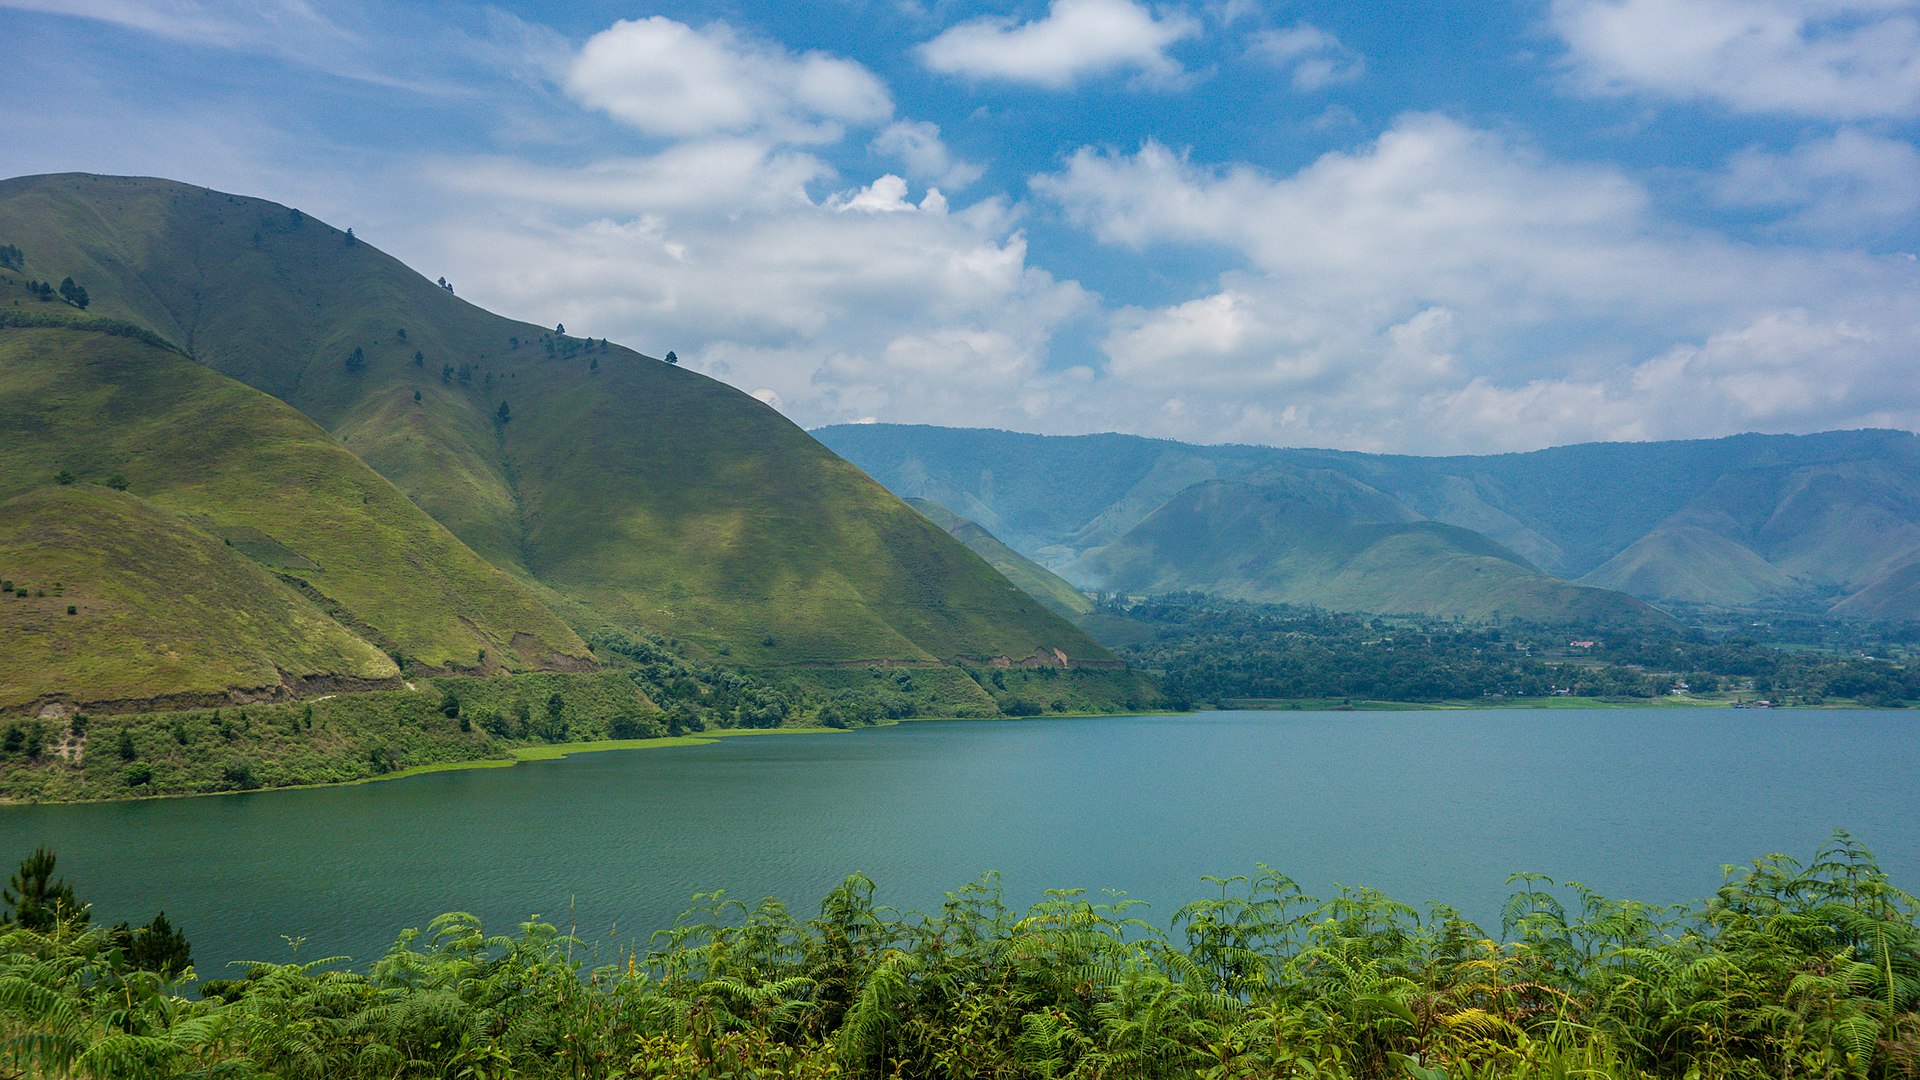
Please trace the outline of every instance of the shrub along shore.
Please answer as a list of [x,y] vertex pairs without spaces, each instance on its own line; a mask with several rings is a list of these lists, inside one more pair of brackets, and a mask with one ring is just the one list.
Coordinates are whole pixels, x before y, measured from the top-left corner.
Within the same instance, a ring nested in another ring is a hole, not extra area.
[[677,740],[730,731],[850,729],[913,717],[984,717],[1132,712],[1162,704],[1149,679],[1130,671],[937,667],[747,670],[690,662],[667,641],[602,634],[593,643],[608,667],[592,673],[541,673],[419,678],[400,689],[318,696],[304,700],[165,711],[0,718],[0,802],[77,802],[203,794],[348,783],[447,768],[498,765],[585,749],[678,744]]
[[[646,951],[590,963],[588,945],[538,921],[496,937],[464,913],[407,932],[365,970],[342,970],[337,961],[255,966],[240,977],[200,983],[178,966],[186,945],[153,946],[154,928],[92,928],[68,906],[45,902],[0,932],[0,1062],[26,1077],[882,1077],[986,1078],[1331,1077],[1455,1080],[1491,1077],[1894,1078],[1920,1071],[1920,904],[1889,881],[1870,855],[1842,833],[1805,865],[1778,854],[1730,871],[1716,894],[1695,905],[1657,908],[1519,874],[1497,937],[1439,905],[1422,912],[1363,888],[1316,900],[1274,870],[1218,881],[1160,931],[1114,905],[1059,892],[1021,913],[1007,908],[991,876],[951,894],[940,913],[900,915],[874,904],[872,882],[850,877],[804,919],[772,899],[750,908],[718,894],[703,897]],[[73,895],[41,874],[40,895]]]

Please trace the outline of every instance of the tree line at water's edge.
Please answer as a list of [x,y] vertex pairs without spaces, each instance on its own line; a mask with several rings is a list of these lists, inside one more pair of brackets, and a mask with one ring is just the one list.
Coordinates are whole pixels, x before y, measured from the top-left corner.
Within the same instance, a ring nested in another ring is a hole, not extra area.
[[1920,698],[1920,665],[1887,654],[1911,653],[1918,628],[1911,624],[1876,627],[1829,623],[1791,629],[1793,638],[1824,637],[1817,645],[1758,641],[1752,633],[1707,632],[1696,628],[1660,633],[1518,623],[1488,624],[1409,617],[1388,617],[1235,601],[1187,593],[1128,600],[1104,598],[1094,614],[1124,625],[1132,637],[1115,649],[1132,664],[1161,675],[1165,693],[1176,704],[1327,699],[1417,702],[1566,697],[1645,700],[1672,697],[1817,705],[1840,701],[1875,707],[1898,707]]
[[657,739],[720,730],[824,727],[850,729],[911,717],[977,717],[1137,711],[1160,703],[1152,683],[1130,671],[952,667],[750,670],[690,660],[674,639],[604,632],[591,642],[602,670],[417,678],[408,688],[314,696],[301,700],[142,712],[0,717],[0,797],[21,802],[55,802],[228,792],[363,780],[414,768],[510,757],[516,749],[560,744]]
[[1805,865],[1778,854],[1732,869],[1716,894],[1692,906],[1654,907],[1518,874],[1496,938],[1440,904],[1422,912],[1363,888],[1316,900],[1276,871],[1213,881],[1213,895],[1182,907],[1162,931],[1129,909],[1060,892],[1022,912],[1006,908],[992,876],[949,895],[940,913],[902,916],[873,903],[874,883],[852,876],[803,919],[771,899],[751,908],[713,893],[640,951],[602,958],[591,945],[539,921],[493,936],[468,914],[447,914],[357,971],[334,958],[302,963],[252,963],[234,977],[195,983],[194,973],[143,959],[127,930],[90,926],[74,897],[0,927],[0,1068],[17,1077],[875,1077],[1395,1077],[1440,1080],[1492,1077],[1883,1078],[1920,1076],[1920,905],[1843,833]]

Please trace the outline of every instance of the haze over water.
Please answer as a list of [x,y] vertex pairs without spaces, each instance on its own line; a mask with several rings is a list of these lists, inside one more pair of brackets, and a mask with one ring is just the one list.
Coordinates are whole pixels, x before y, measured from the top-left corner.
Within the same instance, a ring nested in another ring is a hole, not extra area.
[[450,909],[475,912],[498,932],[536,912],[592,942],[633,944],[715,888],[748,901],[775,894],[804,917],[847,872],[874,877],[884,903],[923,911],[983,872],[1000,871],[1010,905],[1025,906],[1049,888],[1119,889],[1152,905],[1132,912],[1162,926],[1180,904],[1209,894],[1202,876],[1250,873],[1263,861],[1324,896],[1339,884],[1368,886],[1414,904],[1443,900],[1496,933],[1509,872],[1534,871],[1584,882],[1609,895],[1661,902],[1697,899],[1718,885],[1721,866],[1778,850],[1804,860],[1838,827],[1853,832],[1905,888],[1920,884],[1920,806],[1910,782],[1920,771],[1920,730],[1904,712],[1491,710],[1381,713],[1227,712],[1186,716],[916,723],[843,735],[732,739],[697,748],[597,754],[506,769],[436,774],[359,787],[122,804],[0,808],[0,858],[47,843],[97,920],[144,919],[161,907],[190,935],[203,979],[234,959],[287,959],[286,935],[305,938],[301,958],[346,954],[367,962],[402,930]]

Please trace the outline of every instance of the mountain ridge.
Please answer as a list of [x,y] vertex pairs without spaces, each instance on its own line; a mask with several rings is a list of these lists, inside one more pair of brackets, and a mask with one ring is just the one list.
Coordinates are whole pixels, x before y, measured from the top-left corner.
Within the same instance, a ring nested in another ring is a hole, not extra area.
[[[839,425],[818,429],[817,436],[901,493],[975,503],[1013,547],[1072,579],[1079,560],[1116,540],[1189,485],[1213,479],[1237,479],[1274,466],[1335,471],[1391,496],[1419,517],[1476,531],[1560,579],[1597,585],[1632,584],[1639,598],[1656,603],[1696,603],[1733,610],[1772,610],[1916,618],[1920,610],[1897,599],[1910,593],[1895,582],[1920,556],[1920,497],[1909,478],[1920,474],[1920,435],[1884,429],[1792,435],[1752,434],[1650,443],[1590,443],[1496,455],[1430,457],[1243,445],[1203,446],[1117,434],[1058,436],[906,425]],[[1707,516],[1720,522],[1709,531],[1746,553],[1710,572],[1688,564],[1688,545],[1655,543],[1602,573],[1601,568],[1662,527],[1699,526]],[[1066,470],[1074,484],[1052,493],[1045,479]],[[1857,592],[1882,599],[1849,604]]]

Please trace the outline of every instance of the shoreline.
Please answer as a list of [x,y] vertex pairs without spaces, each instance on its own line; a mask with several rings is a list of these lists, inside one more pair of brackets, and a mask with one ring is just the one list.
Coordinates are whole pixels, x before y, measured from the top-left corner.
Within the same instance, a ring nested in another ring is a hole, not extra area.
[[1847,698],[1815,704],[1794,703],[1762,707],[1739,704],[1735,699],[1698,697],[1620,698],[1551,696],[1486,699],[1446,699],[1424,702],[1318,698],[1294,699],[1226,698],[1215,704],[1219,710],[1252,711],[1445,711],[1519,709],[1563,710],[1578,709],[1756,709],[1760,711],[1797,710],[1868,710],[1876,708]]
[[[1125,716],[1180,716],[1206,712],[1432,712],[1508,709],[1572,710],[1734,709],[1734,702],[1693,698],[1621,699],[1555,697],[1423,702],[1314,699],[1230,699],[1186,711],[1150,710],[1122,713],[1049,713],[1017,717],[911,717],[881,720],[867,728],[801,727],[716,729],[688,735],[622,740],[604,740],[508,747],[505,756],[430,763],[344,781],[207,792],[174,792],[119,798],[17,802],[0,797],[0,814],[10,807],[67,806],[235,796],[350,787],[401,780],[429,774],[514,767],[523,763],[560,760],[576,755],[619,751],[669,749],[713,744],[724,739],[759,736],[839,734],[926,722],[1001,723],[1048,719],[1082,719]],[[1765,711],[1790,710],[1856,711],[1871,709],[1851,701],[1772,707]]]
[[[403,768],[384,774],[334,782],[263,787],[244,790],[163,793],[114,799],[68,800],[22,803],[0,800],[0,812],[6,807],[92,805],[269,794],[282,792],[333,789],[395,781],[433,773],[508,768],[528,762],[558,760],[578,754],[626,750],[662,749],[711,744],[725,738],[761,735],[840,733],[850,729],[815,726],[792,728],[728,729],[688,735],[626,740],[598,740],[575,743],[547,744],[506,748],[508,757],[430,763]],[[887,726],[895,721],[874,726]]]

